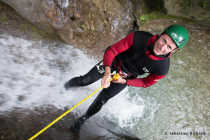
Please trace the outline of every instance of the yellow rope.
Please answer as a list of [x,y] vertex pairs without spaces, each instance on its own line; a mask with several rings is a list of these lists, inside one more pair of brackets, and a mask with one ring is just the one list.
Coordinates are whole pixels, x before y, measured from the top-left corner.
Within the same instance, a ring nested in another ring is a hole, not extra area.
[[[72,111],[81,104],[89,98],[95,94],[102,89],[103,89],[103,86],[101,86],[101,87],[97,89],[92,93],[78,103],[71,108],[65,112],[60,116],[52,122],[37,133],[35,135],[28,139],[29,140],[33,140],[46,130],[54,124],[65,116]],[[115,74],[111,80],[112,81],[113,79],[116,80],[119,78],[119,74]]]

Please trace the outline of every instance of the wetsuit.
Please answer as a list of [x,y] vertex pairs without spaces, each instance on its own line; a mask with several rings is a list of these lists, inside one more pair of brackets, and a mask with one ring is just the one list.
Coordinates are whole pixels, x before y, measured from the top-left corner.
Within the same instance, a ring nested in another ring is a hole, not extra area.
[[[77,121],[75,126],[79,124],[78,128],[87,119],[98,112],[105,103],[111,98],[116,95],[121,91],[127,86],[145,87],[145,88],[150,86],[154,84],[159,80],[165,77],[168,72],[170,63],[168,56],[155,56],[153,52],[153,47],[155,42],[159,36],[154,34],[154,36],[150,33],[142,31],[137,31],[131,33],[121,40],[106,49],[103,60],[97,64],[86,74],[82,76],[73,78],[69,82],[66,86],[69,84],[72,86],[85,86],[90,84],[98,80],[103,77],[105,70],[104,71],[105,66],[110,66],[112,72],[116,71],[116,72],[120,73],[122,77],[126,79],[126,84],[114,83],[111,82],[110,86],[108,88],[104,88],[91,105],[88,109],[85,115],[84,115]],[[138,78],[139,75],[142,75],[146,73],[149,75],[144,78]]]

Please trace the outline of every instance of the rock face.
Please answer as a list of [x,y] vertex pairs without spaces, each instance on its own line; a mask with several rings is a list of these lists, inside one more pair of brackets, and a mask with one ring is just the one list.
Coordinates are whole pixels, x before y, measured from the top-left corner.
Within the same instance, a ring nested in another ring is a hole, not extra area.
[[210,5],[209,1],[197,0],[176,0],[172,1],[166,0],[156,0],[151,3],[150,0],[1,0],[9,5],[15,9],[21,16],[25,18],[41,30],[47,32],[51,34],[57,34],[60,38],[66,42],[79,48],[85,48],[90,52],[94,54],[102,56],[105,49],[107,47],[123,37],[132,29],[135,17],[139,17],[141,13],[145,12],[158,11],[162,11],[173,15],[189,17],[195,19],[201,20],[205,20],[210,19]]
[[33,24],[40,28],[40,30],[44,30],[50,33],[56,33],[66,42],[80,48],[84,48],[84,47],[93,52],[97,51],[97,53],[103,52],[106,47],[122,37],[127,34],[132,27],[133,22],[135,13],[139,13],[134,10],[139,6],[135,0],[131,1],[125,0],[43,0],[15,0],[1,0],[6,3],[12,7],[22,16],[27,19]]
[[168,14],[180,16],[182,16],[195,19],[198,20],[206,20],[210,21],[210,1],[208,0],[172,0],[174,1],[167,0],[163,0],[164,2],[164,6],[166,9]]
[[[30,138],[50,123],[50,121],[55,119],[56,115],[64,113],[64,110],[54,108],[56,107],[50,106],[45,108],[38,108],[33,111],[27,110],[18,109],[9,113],[5,113],[4,115],[0,114],[0,123],[1,121],[0,129],[0,140],[25,140]],[[98,125],[95,120],[90,121],[86,122],[84,126],[81,129],[79,133],[74,133],[70,131],[70,127],[78,117],[77,114],[70,113],[68,117],[67,116],[45,131],[34,139],[45,140],[56,140],[60,139],[65,140],[106,140],[110,139],[115,140],[140,140],[140,139],[125,133],[125,132],[118,128],[119,132],[115,132],[113,125],[109,129],[103,127]],[[106,124],[111,122],[105,121],[105,125]],[[28,112],[27,114],[24,112]]]

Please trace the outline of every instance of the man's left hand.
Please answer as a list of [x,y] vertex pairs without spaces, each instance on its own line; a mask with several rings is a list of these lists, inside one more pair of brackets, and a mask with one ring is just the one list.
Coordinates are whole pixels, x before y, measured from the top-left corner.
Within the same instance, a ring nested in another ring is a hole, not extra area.
[[126,80],[119,75],[119,78],[116,80],[112,80],[113,84],[114,83],[126,84]]

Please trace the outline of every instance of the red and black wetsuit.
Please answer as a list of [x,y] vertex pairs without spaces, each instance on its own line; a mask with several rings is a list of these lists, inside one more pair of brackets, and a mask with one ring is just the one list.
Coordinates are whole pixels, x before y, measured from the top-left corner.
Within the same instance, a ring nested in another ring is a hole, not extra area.
[[[122,91],[127,85],[132,86],[142,87],[146,87],[150,86],[154,84],[159,80],[165,77],[168,72],[169,68],[169,57],[158,57],[153,54],[153,46],[155,42],[158,38],[158,35],[153,36],[153,35],[147,32],[140,31],[136,31],[131,33],[123,39],[108,48],[105,52],[103,61],[100,62],[95,66],[86,74],[82,76],[71,79],[66,85],[68,86],[68,84],[76,86],[85,86],[90,84],[94,82],[103,77],[104,73],[104,66],[110,66],[112,71],[122,72],[127,74],[127,84],[113,83],[112,82],[108,88],[104,88],[91,105],[88,109],[85,115],[82,116],[76,124],[81,124],[87,119],[98,112],[101,108],[108,100],[116,95]],[[141,75],[145,73],[149,73],[148,77],[142,78],[137,78],[138,75]]]
[[[165,76],[168,72],[170,63],[169,58],[170,57],[159,57],[154,55],[152,50],[154,43],[158,38],[158,35],[153,36],[153,35],[147,32],[139,31],[131,33],[123,39],[111,46],[107,49],[104,55],[104,59],[103,60],[104,66],[111,66],[113,62],[118,68],[127,73],[135,78],[129,79],[127,81],[127,85],[131,86],[142,87],[146,87],[150,86],[154,84],[159,80],[165,77]],[[136,78],[139,75],[141,75],[145,73],[149,73],[148,77],[142,78]]]

